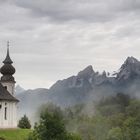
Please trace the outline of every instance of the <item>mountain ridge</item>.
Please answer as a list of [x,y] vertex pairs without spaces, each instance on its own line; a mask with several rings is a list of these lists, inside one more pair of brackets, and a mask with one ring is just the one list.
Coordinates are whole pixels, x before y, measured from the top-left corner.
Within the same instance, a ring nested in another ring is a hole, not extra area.
[[[36,111],[34,110],[40,105],[49,102],[51,102],[58,105],[62,107],[66,107],[74,105],[80,103],[84,103],[90,101],[97,101],[107,96],[112,96],[119,92],[121,92],[133,95],[140,96],[139,89],[140,91],[140,61],[133,57],[128,57],[124,63],[121,66],[118,72],[115,73],[115,75],[110,75],[108,72],[104,71],[100,74],[98,71],[94,71],[93,67],[90,65],[88,66],[84,69],[79,72],[75,75],[63,80],[59,80],[55,83],[48,89],[43,89],[27,90],[19,94],[17,94],[17,98],[21,101],[19,104],[25,107],[28,113],[32,110]],[[34,109],[31,109],[27,106],[29,106]]]

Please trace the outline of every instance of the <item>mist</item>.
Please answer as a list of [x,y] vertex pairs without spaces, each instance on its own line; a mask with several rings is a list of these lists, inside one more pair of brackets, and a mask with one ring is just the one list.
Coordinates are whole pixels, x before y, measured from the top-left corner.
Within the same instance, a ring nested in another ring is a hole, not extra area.
[[50,103],[60,107],[61,109],[65,110],[66,108],[83,105],[83,106],[80,113],[84,115],[84,114],[88,116],[92,116],[95,114],[95,110],[96,104],[97,104],[102,100],[104,100],[111,97],[115,97],[118,93],[123,93],[121,94],[129,95],[132,99],[135,98],[139,98],[140,96],[140,86],[139,88],[140,82],[140,62],[136,59],[132,57],[128,57],[124,63],[122,65],[118,72],[115,73],[115,76],[110,76],[107,71],[102,73],[96,72],[94,71],[91,65],[87,67],[76,75],[70,77],[63,80],[59,80],[50,87],[49,89],[41,88],[36,89],[32,90],[24,90],[19,88],[16,92],[16,96],[20,101],[18,106],[19,110],[19,115],[18,113],[19,118],[25,114],[29,117],[32,123],[32,124],[36,121],[39,116],[40,115],[36,114],[40,110],[42,105]]

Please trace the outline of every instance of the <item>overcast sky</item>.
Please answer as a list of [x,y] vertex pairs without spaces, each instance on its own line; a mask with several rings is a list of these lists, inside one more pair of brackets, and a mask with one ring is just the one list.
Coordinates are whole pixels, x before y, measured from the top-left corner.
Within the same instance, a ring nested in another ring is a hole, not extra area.
[[87,66],[92,65],[94,70],[102,72],[104,70],[111,72],[118,70],[125,59],[129,56],[133,56],[140,60],[140,0],[0,0],[0,61],[4,60],[6,51],[6,43],[8,39],[10,42],[10,53],[17,71],[15,75],[17,83],[26,89],[43,87],[48,88],[59,79],[63,79],[76,74]]

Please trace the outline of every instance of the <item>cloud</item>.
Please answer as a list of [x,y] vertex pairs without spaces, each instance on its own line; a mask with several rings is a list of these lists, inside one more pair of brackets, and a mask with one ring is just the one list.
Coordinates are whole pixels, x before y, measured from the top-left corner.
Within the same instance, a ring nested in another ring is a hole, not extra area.
[[112,20],[116,18],[125,12],[130,12],[139,11],[140,7],[140,1],[138,0],[117,0],[119,1],[113,0],[75,0],[39,0],[41,1],[33,0],[23,0],[25,1],[16,0],[16,4],[19,6],[29,9],[34,16],[41,17],[48,17],[52,20],[57,21],[61,21],[80,20],[94,22],[104,22]]
[[81,0],[38,0],[0,0],[0,51],[1,59],[0,57],[0,62],[4,59],[6,48],[6,41],[10,40],[11,51],[11,56],[17,69],[16,78],[18,82],[22,84],[25,88],[40,87],[47,87],[51,84],[60,79],[66,78],[77,73],[79,71],[88,65],[93,65],[93,69],[101,71],[103,70],[112,71],[117,70],[126,58],[128,56],[134,56],[140,59],[139,54],[140,51],[139,46],[140,42],[139,38],[140,34],[140,13],[139,15],[140,3],[138,0]]

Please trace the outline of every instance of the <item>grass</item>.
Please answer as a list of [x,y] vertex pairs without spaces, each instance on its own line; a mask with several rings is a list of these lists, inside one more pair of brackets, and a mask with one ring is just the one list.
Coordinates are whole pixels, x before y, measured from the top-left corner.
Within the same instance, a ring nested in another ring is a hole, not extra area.
[[0,129],[0,137],[4,138],[6,140],[25,140],[28,136],[31,131],[32,130],[26,129]]

